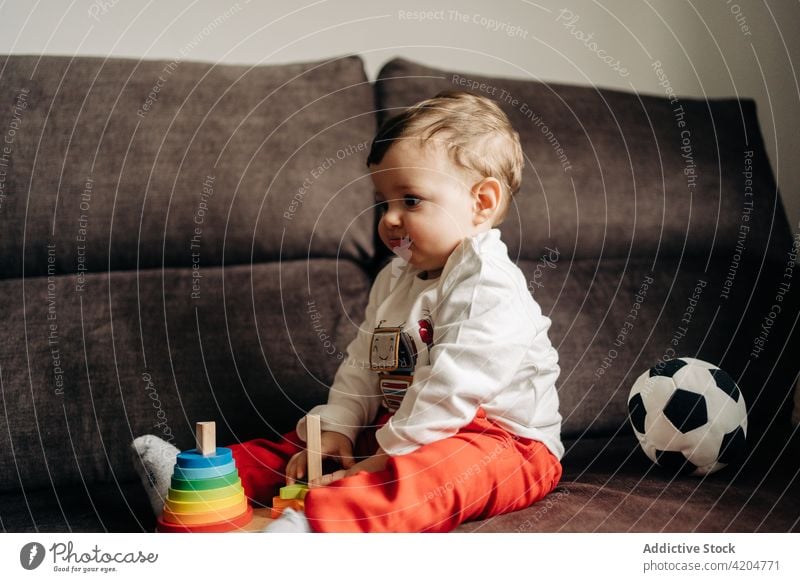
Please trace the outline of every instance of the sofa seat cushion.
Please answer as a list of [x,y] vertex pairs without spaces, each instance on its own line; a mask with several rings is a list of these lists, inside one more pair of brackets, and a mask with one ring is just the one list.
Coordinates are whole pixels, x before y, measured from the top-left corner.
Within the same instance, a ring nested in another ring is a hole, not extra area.
[[524,510],[477,522],[463,524],[457,531],[464,532],[800,532],[800,475],[795,468],[799,442],[764,444],[764,448],[771,448],[776,462],[766,462],[768,455],[761,452],[754,453],[745,465],[737,468],[729,467],[704,479],[689,477],[674,478],[652,465],[640,449],[634,437],[626,434],[611,439],[585,438],[565,443],[567,451],[563,460],[564,473],[560,486],[545,499]]
[[[755,453],[743,467],[727,469],[704,479],[688,478],[672,479],[649,462],[631,435],[621,435],[613,439],[585,438],[566,442],[567,451],[563,461],[564,475],[558,488],[545,499],[526,509],[486,520],[464,523],[457,532],[736,532],[777,532],[800,531],[800,478],[791,459],[800,452],[799,439],[782,443],[763,443],[765,448],[779,447],[778,463],[767,463],[765,454]],[[10,532],[152,532],[156,524],[143,488],[138,480],[88,485],[63,485],[59,487],[0,494],[0,530]]]
[[145,491],[140,482],[136,480],[116,483],[97,483],[85,485],[65,485],[54,488],[18,491],[0,494],[0,531],[21,533],[26,532],[52,533],[57,532],[152,532],[155,528],[155,519]]
[[198,280],[191,270],[177,269],[129,271],[87,275],[81,290],[72,276],[0,280],[0,294],[6,299],[0,306],[4,332],[0,337],[0,361],[4,414],[0,414],[0,491],[132,479],[133,475],[127,448],[134,437],[149,432],[174,442],[181,449],[192,447],[195,422],[215,419],[219,444],[260,437],[274,437],[290,429],[301,415],[327,398],[327,388],[362,317],[369,288],[368,275],[356,264],[345,260],[315,259],[203,269]]

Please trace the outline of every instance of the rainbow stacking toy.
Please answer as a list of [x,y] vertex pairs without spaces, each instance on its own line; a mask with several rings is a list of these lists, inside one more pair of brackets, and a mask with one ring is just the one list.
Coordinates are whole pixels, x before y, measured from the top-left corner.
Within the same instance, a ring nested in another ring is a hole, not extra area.
[[197,448],[179,453],[164,508],[157,525],[158,532],[179,533],[224,532],[240,529],[249,523],[253,516],[253,511],[246,499],[230,448],[215,448],[215,426],[213,422],[197,422]]

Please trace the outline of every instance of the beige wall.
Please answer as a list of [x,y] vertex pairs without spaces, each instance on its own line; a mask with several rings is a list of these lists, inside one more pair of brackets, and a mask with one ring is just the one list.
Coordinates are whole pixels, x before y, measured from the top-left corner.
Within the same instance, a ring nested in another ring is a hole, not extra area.
[[[0,4],[0,52],[114,55],[147,58],[177,58],[245,63],[297,61],[347,53],[362,53],[372,78],[384,61],[398,54],[433,65],[471,72],[630,89],[652,93],[662,93],[651,64],[658,59],[678,95],[741,96],[755,97],[768,150],[794,231],[800,221],[800,166],[791,152],[800,152],[800,94],[795,66],[800,66],[800,5],[797,1],[715,0],[606,0],[600,4],[587,0],[499,0],[492,2],[436,0],[394,2],[230,0],[203,1],[81,0],[71,3],[60,0],[13,0]],[[605,58],[620,62],[609,65],[600,60],[599,50]],[[420,11],[428,11],[428,19],[420,20]],[[597,46],[586,46],[589,34]]]

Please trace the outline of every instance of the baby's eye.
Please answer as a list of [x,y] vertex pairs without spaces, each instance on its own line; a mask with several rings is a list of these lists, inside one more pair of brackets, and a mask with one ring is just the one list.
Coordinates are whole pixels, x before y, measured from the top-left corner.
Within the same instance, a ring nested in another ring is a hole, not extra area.
[[417,206],[421,203],[421,199],[407,194],[404,198],[404,205],[409,208],[412,208]]
[[388,202],[384,200],[376,200],[375,204],[377,212],[378,212],[382,214],[386,212],[388,208]]

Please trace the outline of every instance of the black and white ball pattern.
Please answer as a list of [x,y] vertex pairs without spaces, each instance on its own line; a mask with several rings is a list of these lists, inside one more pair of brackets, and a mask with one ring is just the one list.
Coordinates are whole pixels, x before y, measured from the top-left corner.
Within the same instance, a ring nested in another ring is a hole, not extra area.
[[643,450],[652,461],[671,472],[701,476],[712,473],[739,459],[744,452],[747,427],[747,413],[743,395],[733,379],[724,371],[709,363],[698,359],[682,357],[662,362],[640,376],[633,385],[628,400],[629,419]]

